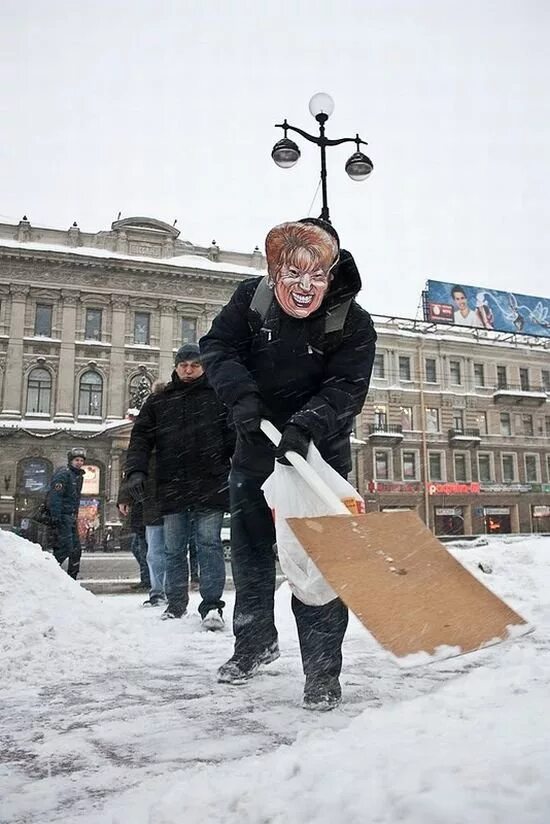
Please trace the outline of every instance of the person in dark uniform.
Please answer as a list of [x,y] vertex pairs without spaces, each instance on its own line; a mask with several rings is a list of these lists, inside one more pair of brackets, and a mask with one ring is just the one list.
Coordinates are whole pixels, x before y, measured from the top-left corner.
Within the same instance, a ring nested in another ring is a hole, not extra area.
[[52,477],[46,499],[51,519],[51,534],[50,541],[54,556],[61,566],[68,558],[68,564],[67,573],[76,580],[80,567],[80,560],[82,551],[77,528],[77,518],[80,502],[84,472],[83,468],[86,458],[86,451],[80,447],[75,447],[68,452],[68,466],[57,468]]

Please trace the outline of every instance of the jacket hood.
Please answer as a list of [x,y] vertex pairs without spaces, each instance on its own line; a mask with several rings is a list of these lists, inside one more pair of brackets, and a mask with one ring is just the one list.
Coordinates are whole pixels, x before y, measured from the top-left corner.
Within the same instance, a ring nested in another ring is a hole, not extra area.
[[333,278],[323,304],[324,308],[336,305],[356,296],[361,289],[362,285],[361,278],[357,267],[353,257],[350,252],[344,249],[340,249],[340,255],[339,260],[333,270]]

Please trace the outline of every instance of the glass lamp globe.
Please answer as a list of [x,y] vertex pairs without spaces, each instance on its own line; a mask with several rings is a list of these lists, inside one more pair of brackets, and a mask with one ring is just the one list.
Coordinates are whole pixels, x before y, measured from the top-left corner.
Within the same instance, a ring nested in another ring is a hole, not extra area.
[[319,115],[323,115],[327,118],[330,117],[334,110],[335,106],[333,99],[326,93],[319,92],[314,95],[309,102],[309,110],[312,116],[316,119]]
[[373,170],[373,163],[366,155],[360,152],[354,152],[346,162],[345,169],[350,178],[355,181],[363,181],[370,175]]
[[282,168],[290,168],[294,166],[300,157],[300,150],[296,143],[288,138],[285,137],[276,143],[272,151],[271,155],[276,165]]

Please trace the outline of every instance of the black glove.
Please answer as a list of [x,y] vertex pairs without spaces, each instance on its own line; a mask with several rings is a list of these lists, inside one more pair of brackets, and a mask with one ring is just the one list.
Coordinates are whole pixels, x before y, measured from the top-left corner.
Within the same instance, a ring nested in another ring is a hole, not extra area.
[[147,478],[146,474],[140,471],[135,471],[127,478],[126,485],[126,491],[133,501],[138,502],[142,502],[145,497],[145,483]]
[[262,406],[259,396],[254,394],[249,394],[238,400],[232,407],[232,420],[239,438],[250,444],[253,435],[260,431],[260,425],[262,417]]
[[303,429],[293,424],[289,424],[284,428],[279,446],[275,449],[275,456],[280,464],[290,465],[290,463],[285,457],[285,453],[289,451],[296,452],[306,460],[310,441],[310,435]]

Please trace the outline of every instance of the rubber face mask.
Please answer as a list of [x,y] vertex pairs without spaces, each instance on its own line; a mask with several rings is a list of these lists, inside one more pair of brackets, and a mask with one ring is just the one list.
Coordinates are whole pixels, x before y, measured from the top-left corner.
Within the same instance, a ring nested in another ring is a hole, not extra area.
[[266,252],[270,285],[273,287],[276,300],[283,311],[290,316],[303,319],[315,312],[322,304],[332,279],[332,270],[338,259],[338,246],[336,240],[321,228],[312,224],[286,223],[272,229],[266,238]]

